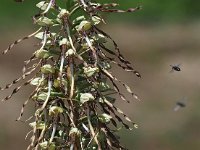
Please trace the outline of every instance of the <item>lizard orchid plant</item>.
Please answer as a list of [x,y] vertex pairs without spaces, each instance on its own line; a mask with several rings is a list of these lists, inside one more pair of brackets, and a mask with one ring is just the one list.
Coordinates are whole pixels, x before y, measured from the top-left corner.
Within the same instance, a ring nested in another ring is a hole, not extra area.
[[[133,92],[129,86],[115,76],[110,70],[114,64],[126,72],[131,72],[138,77],[142,77],[131,65],[129,61],[124,58],[117,44],[110,35],[99,28],[99,24],[106,23],[102,16],[103,13],[117,13],[134,12],[140,9],[140,7],[132,8],[125,10],[117,9],[118,3],[104,3],[100,1],[90,0],[45,0],[37,3],[38,13],[33,16],[33,22],[39,28],[35,32],[21,39],[17,40],[1,53],[6,54],[17,44],[27,39],[32,38],[38,39],[38,47],[28,60],[24,61],[24,65],[22,75],[4,87],[0,88],[1,91],[8,89],[16,85],[12,93],[2,100],[7,101],[23,87],[30,85],[35,87],[35,88],[23,105],[17,121],[20,121],[23,115],[25,107],[29,101],[35,102],[35,111],[32,117],[27,121],[32,128],[28,135],[31,136],[28,150],[33,149],[64,150],[68,149],[73,150],[102,150],[125,149],[121,144],[116,134],[120,125],[126,129],[131,130],[138,127],[122,110],[115,105],[115,99],[112,94],[118,94],[120,99],[129,103],[129,102],[118,86],[121,84],[135,99],[139,100],[138,96]],[[114,46],[111,48],[107,47],[110,42]],[[20,80],[25,82],[21,85],[17,85]],[[14,0],[17,2],[23,2],[23,0]],[[32,78],[27,80],[27,77]]]

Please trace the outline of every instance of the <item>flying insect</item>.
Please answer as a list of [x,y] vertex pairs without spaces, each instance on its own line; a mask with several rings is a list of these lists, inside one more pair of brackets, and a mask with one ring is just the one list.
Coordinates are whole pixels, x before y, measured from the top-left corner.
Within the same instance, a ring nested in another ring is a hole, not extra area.
[[174,72],[175,71],[181,71],[180,65],[182,64],[177,64],[179,65],[170,65],[171,67],[171,69],[170,73]]
[[186,102],[187,98],[185,97],[184,97],[179,101],[177,101],[175,106],[173,110],[176,111],[177,111],[181,108],[187,107],[186,106]]

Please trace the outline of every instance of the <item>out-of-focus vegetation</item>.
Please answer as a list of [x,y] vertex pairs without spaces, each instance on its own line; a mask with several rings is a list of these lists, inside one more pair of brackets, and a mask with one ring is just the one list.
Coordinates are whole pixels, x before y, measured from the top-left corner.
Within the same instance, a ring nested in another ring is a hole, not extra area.
[[199,4],[200,6],[200,1],[190,0],[143,0],[121,0],[121,5],[124,9],[129,7],[132,6],[141,5],[143,8],[141,12],[137,13],[133,16],[134,15],[124,15],[126,16],[125,19],[134,21],[145,22],[159,22],[166,21],[164,22],[171,21],[175,22],[180,21],[187,21],[196,20],[196,17],[200,16],[200,9]]
[[[122,9],[126,9],[130,7],[134,7],[140,5],[143,9],[133,15],[132,13],[124,15],[122,14],[113,14],[108,17],[114,21],[121,21],[141,23],[145,22],[146,23],[170,22],[191,21],[196,20],[196,16],[200,18],[200,1],[196,0],[162,0],[164,1],[156,0],[117,0],[120,4],[120,8]],[[13,25],[19,25],[23,24],[24,26],[27,25],[28,20],[31,20],[31,16],[36,12],[35,8],[32,8],[33,4],[37,4],[38,0],[25,0],[22,5],[22,3],[17,3],[13,1],[15,0],[1,0],[0,6],[0,10],[1,26],[10,24]],[[99,2],[104,1],[108,1],[106,0],[99,0]],[[115,2],[114,0],[110,0],[110,2]],[[15,18],[15,20],[12,19]]]

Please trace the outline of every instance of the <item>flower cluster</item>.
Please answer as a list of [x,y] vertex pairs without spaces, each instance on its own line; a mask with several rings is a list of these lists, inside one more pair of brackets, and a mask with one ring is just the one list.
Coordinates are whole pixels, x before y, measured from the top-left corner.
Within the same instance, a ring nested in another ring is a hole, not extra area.
[[[32,129],[30,133],[33,136],[30,138],[31,142],[28,149],[40,149],[59,150],[63,149],[78,150],[94,150],[125,149],[121,144],[115,133],[118,129],[120,124],[127,129],[131,130],[133,126],[137,129],[137,125],[120,110],[115,104],[115,98],[112,97],[113,94],[118,94],[123,101],[129,102],[121,92],[117,84],[120,84],[135,98],[139,100],[138,96],[131,90],[129,86],[112,74],[110,70],[112,65],[116,65],[125,71],[134,73],[136,76],[141,77],[140,75],[123,56],[120,51],[116,42],[106,33],[99,28],[99,24],[106,23],[101,16],[102,12],[133,12],[141,8],[140,7],[132,8],[124,11],[117,9],[118,4],[114,3],[104,4],[89,0],[48,0],[40,1],[37,5],[39,12],[33,18],[34,24],[40,27],[37,31],[23,38],[16,41],[7,48],[2,54],[7,54],[14,46],[22,41],[31,37],[38,39],[38,48],[29,59],[25,61],[23,69],[22,76],[16,79],[11,83],[0,89],[1,90],[9,89],[10,87],[15,85],[21,80],[26,81],[21,85],[16,87],[11,94],[4,98],[3,101],[8,100],[24,86],[31,85],[36,88],[30,95],[28,99],[23,105],[20,116],[17,120],[21,120],[24,112],[24,108],[30,100],[34,101],[36,110],[29,124]],[[109,43],[113,43],[113,48],[108,48]],[[26,80],[27,76],[33,76],[30,80]],[[122,120],[120,116],[125,117]]]

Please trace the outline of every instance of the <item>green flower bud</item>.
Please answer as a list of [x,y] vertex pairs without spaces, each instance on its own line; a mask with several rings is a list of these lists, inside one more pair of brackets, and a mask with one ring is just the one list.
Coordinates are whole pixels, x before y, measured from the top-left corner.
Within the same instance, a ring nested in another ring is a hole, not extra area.
[[58,14],[58,18],[63,18],[64,16],[68,16],[69,14],[69,12],[65,9],[61,9],[60,13]]
[[90,29],[91,29],[92,25],[91,22],[84,20],[85,21],[81,21],[81,23],[77,26],[76,27],[77,31],[83,31],[81,30],[86,31]]
[[36,19],[36,23],[41,26],[50,26],[54,24],[53,20],[46,17],[40,17],[37,21]]
[[35,52],[35,56],[38,58],[45,59],[49,58],[51,55],[52,54],[48,51],[43,49],[40,49]]
[[81,104],[85,103],[85,102],[94,100],[94,96],[90,93],[81,93],[80,96],[80,100]]
[[50,106],[49,113],[50,116],[55,116],[61,113],[63,113],[63,108],[56,106],[52,106],[51,108]]
[[47,64],[41,67],[41,72],[45,74],[51,73],[55,73],[55,68],[49,64]]

